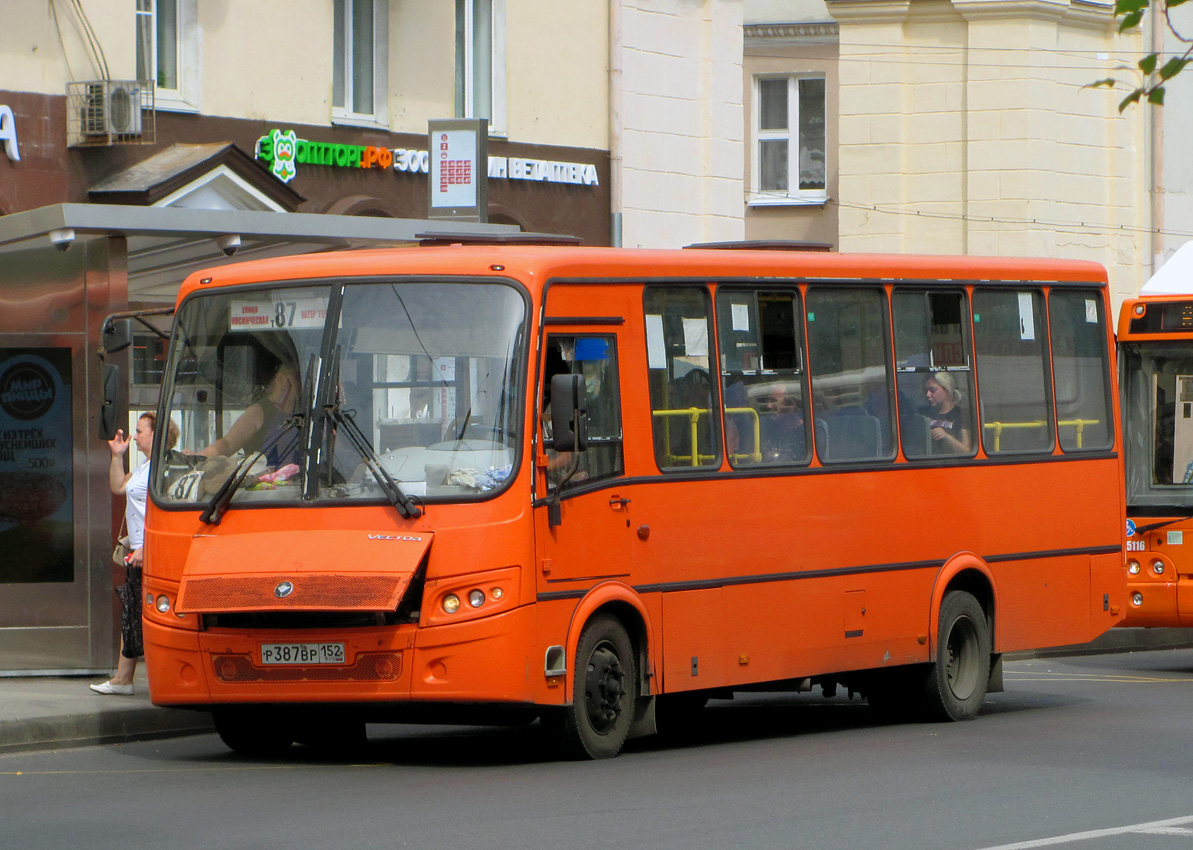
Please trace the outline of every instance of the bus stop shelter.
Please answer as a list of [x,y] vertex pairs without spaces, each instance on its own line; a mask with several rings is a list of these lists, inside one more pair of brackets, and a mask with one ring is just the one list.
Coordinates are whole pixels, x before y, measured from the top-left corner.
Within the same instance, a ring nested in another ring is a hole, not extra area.
[[[339,249],[416,243],[423,235],[506,236],[519,232],[517,226],[466,222],[239,210],[88,204],[59,204],[0,217],[0,676],[82,674],[109,670],[116,653],[113,549],[114,527],[119,525],[123,502],[108,489],[109,448],[99,435],[100,364],[97,356],[103,321],[114,312],[171,305],[184,278],[195,270],[243,260]],[[110,357],[131,380],[130,407],[140,410],[157,406],[156,381],[134,379],[130,349]]]

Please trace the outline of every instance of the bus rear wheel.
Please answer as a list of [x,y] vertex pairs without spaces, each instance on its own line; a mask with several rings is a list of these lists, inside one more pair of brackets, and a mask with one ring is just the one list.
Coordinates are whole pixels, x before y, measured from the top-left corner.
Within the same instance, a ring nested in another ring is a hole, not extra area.
[[633,719],[637,681],[633,646],[623,626],[613,616],[599,615],[586,625],[579,641],[573,673],[573,699],[555,719],[564,747],[572,757],[594,759],[612,758],[617,755],[626,740]]
[[225,745],[238,754],[255,758],[272,758],[284,755],[291,747],[295,739],[293,728],[287,720],[276,713],[249,709],[220,709],[213,713],[214,725],[217,733]]
[[991,652],[991,636],[984,610],[975,597],[964,591],[951,591],[945,595],[940,610],[936,657],[924,681],[924,710],[931,719],[959,721],[971,719],[977,715],[986,694],[990,674]]

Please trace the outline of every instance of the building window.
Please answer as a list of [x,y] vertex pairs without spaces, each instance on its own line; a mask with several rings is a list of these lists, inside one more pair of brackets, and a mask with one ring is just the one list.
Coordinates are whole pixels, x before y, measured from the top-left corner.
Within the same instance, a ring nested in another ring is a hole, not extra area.
[[825,79],[821,77],[757,77],[755,82],[753,166],[751,204],[821,202],[826,199],[826,160]]
[[155,82],[155,108],[187,111],[196,109],[199,67],[198,32],[196,0],[137,0],[136,13],[136,59],[137,79]]
[[387,51],[387,0],[334,0],[333,119],[340,122],[360,121],[370,123],[383,122],[384,87]]
[[503,135],[506,131],[505,75],[505,0],[456,0],[456,87],[457,117],[488,119],[491,134]]

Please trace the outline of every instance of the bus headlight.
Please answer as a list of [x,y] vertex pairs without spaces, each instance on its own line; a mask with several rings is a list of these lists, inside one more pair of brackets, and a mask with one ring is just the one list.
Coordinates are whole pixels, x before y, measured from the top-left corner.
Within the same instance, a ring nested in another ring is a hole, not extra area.
[[1136,606],[1141,606],[1143,601],[1142,593],[1138,592],[1134,592],[1132,596],[1132,604]]
[[504,595],[504,590],[500,587],[494,587],[491,591],[491,595],[494,600],[501,600]]
[[168,597],[164,595],[159,595],[156,600],[156,607],[159,612],[164,614],[170,611],[170,601]]
[[1163,561],[1159,559],[1154,559],[1151,566],[1154,572],[1158,575],[1164,574],[1165,566]]
[[473,608],[479,608],[485,603],[485,595],[480,589],[475,589],[469,592],[468,597],[469,605]]
[[1136,560],[1132,559],[1128,561],[1128,571],[1130,575],[1138,575],[1141,570],[1141,564]]
[[453,614],[460,608],[460,598],[455,594],[448,594],[443,598],[442,605],[444,611],[449,614]]

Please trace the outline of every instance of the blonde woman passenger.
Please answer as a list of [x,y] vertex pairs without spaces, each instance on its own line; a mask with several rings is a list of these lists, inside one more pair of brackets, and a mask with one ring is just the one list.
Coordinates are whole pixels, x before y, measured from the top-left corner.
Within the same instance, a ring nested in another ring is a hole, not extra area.
[[952,374],[948,372],[934,372],[925,379],[924,390],[927,407],[923,412],[929,421],[929,428],[934,454],[969,454],[972,448],[971,430],[968,413],[963,403],[963,397]]

